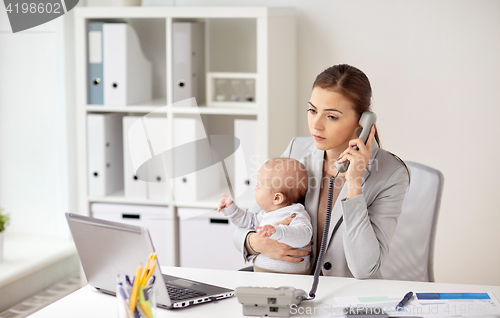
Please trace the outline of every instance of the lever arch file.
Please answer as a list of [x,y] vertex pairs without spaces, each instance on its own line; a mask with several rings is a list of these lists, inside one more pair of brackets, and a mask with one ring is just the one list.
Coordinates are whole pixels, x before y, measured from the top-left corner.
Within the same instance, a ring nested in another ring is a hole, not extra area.
[[[184,171],[189,170],[195,172],[185,175],[173,179],[174,193],[174,198],[177,202],[199,200],[213,193],[219,188],[221,171],[219,163],[200,170],[200,161],[207,156],[211,156],[211,153],[199,153],[200,150],[195,147],[190,148],[192,153],[180,152],[174,151],[174,169],[178,170],[181,164]],[[206,138],[206,134],[201,119],[197,118],[174,118],[174,150],[179,149],[178,146],[185,145],[200,139]]]
[[90,196],[107,196],[123,188],[123,145],[121,133],[122,129],[121,118],[120,114],[89,114],[87,117],[87,141],[88,163],[88,191]]
[[[205,98],[205,85],[204,40],[204,22],[173,22],[173,33],[172,37],[173,43],[173,101],[176,102],[195,97],[198,105],[204,104]],[[198,106],[196,105],[188,105],[191,106]]]
[[88,23],[87,52],[88,59],[87,68],[88,79],[87,80],[87,96],[88,104],[95,104],[100,105],[104,104],[104,95],[103,84],[104,80],[103,75],[103,26],[105,22],[94,21]]
[[256,120],[236,119],[234,122],[234,134],[240,141],[240,146],[235,153],[234,157],[235,159],[235,183],[234,188],[236,197],[242,195],[246,199],[253,196],[253,190],[256,185],[256,177],[259,167],[258,163],[260,159],[254,157],[257,153],[257,146],[256,142],[257,134],[257,124]]
[[123,135],[124,157],[124,169],[123,173],[124,177],[124,193],[125,197],[139,198],[146,199],[148,196],[147,182],[145,182],[146,175],[138,175],[135,169],[137,169],[140,165],[151,157],[145,132],[141,119],[143,117],[135,116],[125,116],[123,119]]
[[107,106],[123,106],[138,103],[152,99],[152,66],[151,62],[147,60],[142,51],[138,36],[132,27],[126,23],[105,23],[103,26],[103,75],[106,80],[104,87],[104,104]]
[[[147,132],[147,136],[154,156],[160,155],[169,149],[167,140],[168,134],[167,118],[152,117],[144,116],[144,124]],[[160,167],[154,166],[147,169],[148,178],[147,176],[148,198],[153,199],[167,199],[168,184],[168,180],[164,180],[165,171],[154,171],[157,169],[166,169],[166,167]]]

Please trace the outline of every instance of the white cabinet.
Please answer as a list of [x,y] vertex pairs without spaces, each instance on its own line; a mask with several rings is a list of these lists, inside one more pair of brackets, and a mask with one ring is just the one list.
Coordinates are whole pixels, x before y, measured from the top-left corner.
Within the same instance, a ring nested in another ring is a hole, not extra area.
[[[89,204],[96,203],[126,204],[168,207],[174,216],[172,222],[164,232],[168,237],[169,247],[166,265],[180,265],[179,248],[193,242],[180,242],[177,210],[183,208],[216,209],[221,193],[230,193],[230,184],[242,179],[236,173],[235,160],[234,154],[217,165],[218,176],[202,181],[207,186],[194,197],[186,196],[176,199],[174,195],[176,182],[169,182],[165,186],[155,185],[155,195],[126,196],[124,188],[103,196],[88,195],[87,114],[116,113],[123,117],[135,116],[148,118],[159,117],[165,122],[165,129],[157,129],[163,133],[162,148],[171,149],[175,146],[175,134],[179,132],[174,124],[176,118],[196,118],[202,121],[206,135],[235,135],[234,120],[253,120],[254,131],[250,132],[255,141],[252,157],[257,167],[268,159],[279,156],[295,135],[296,119],[296,29],[294,8],[263,7],[87,7],[75,9],[76,99],[77,128],[78,186],[79,214],[92,215]],[[100,20],[125,21],[135,30],[144,55],[152,65],[152,99],[138,104],[109,106],[90,104],[87,98],[87,22]],[[198,79],[205,79],[207,73],[231,73],[254,74],[253,90],[256,96],[253,105],[207,106],[205,102],[197,107],[174,103],[175,70],[174,55],[175,46],[173,33],[175,22],[200,22],[204,27],[204,45],[199,54],[203,54],[204,74],[195,74]],[[248,200],[236,197],[235,201],[242,207],[249,207]],[[164,171],[174,171],[173,160],[167,161]],[[165,173],[158,175],[157,180],[169,181]],[[219,225],[227,230],[227,225],[209,223],[214,227]],[[229,236],[225,241],[232,242],[232,232]],[[194,218],[190,222],[202,222]],[[160,154],[152,152],[153,157]]]
[[178,208],[179,224],[180,252],[180,266],[198,268],[237,270],[246,266],[242,254],[238,252],[233,243],[233,231],[235,227],[222,213],[217,213],[217,210]]
[[103,203],[92,203],[91,208],[92,216],[96,218],[133,225],[145,227],[149,230],[152,242],[159,259],[159,264],[171,264],[173,261],[169,251],[174,243],[172,238],[168,231],[169,228],[173,228],[174,218],[170,208],[162,206],[147,206]]

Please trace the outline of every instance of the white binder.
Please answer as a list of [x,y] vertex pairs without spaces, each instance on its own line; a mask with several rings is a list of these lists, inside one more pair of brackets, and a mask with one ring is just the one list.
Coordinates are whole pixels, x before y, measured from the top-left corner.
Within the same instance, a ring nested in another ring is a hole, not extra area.
[[103,75],[105,79],[104,92],[104,105],[109,106],[123,106],[138,103],[152,99],[152,63],[146,59],[142,51],[138,37],[133,28],[128,23],[105,23],[103,26]]
[[[150,142],[152,151],[154,156],[161,155],[168,149],[168,144],[167,140],[168,134],[167,119],[165,118],[153,117],[143,116],[145,126],[147,131],[147,137]],[[154,171],[154,169],[147,169],[148,179],[148,198],[153,199],[167,199],[168,184],[168,180],[165,180],[166,170],[165,172],[166,167],[155,167],[155,169],[159,169],[163,171]]]
[[142,164],[151,158],[151,155],[145,131],[142,122],[141,117],[135,116],[125,116],[123,119],[123,132],[124,170],[123,174],[124,178],[124,193],[125,197],[140,198],[146,199],[148,197],[147,184],[145,181],[146,175],[137,175],[136,171],[140,166]]
[[240,140],[240,146],[234,154],[235,162],[234,161],[235,171],[234,185],[235,195],[237,198],[241,196],[244,201],[254,196],[254,189],[256,185],[256,178],[258,170],[260,167],[258,162],[262,161],[261,158],[257,158],[257,147],[256,143],[257,133],[257,120],[235,119],[234,122],[234,136]]
[[123,188],[123,145],[121,131],[121,114],[87,114],[87,141],[88,163],[88,188],[89,196],[107,196]]
[[[178,170],[179,165],[190,167],[193,172],[179,177],[173,178],[174,198],[176,202],[185,201],[191,202],[202,199],[214,193],[220,188],[220,175],[222,172],[220,169],[221,165],[217,164],[200,170],[200,161],[204,157],[212,155],[208,153],[199,153],[192,148],[193,153],[182,153],[174,152],[174,170]],[[174,148],[194,141],[206,138],[206,134],[202,122],[200,118],[174,118]]]
[[[195,96],[197,105],[202,105],[205,101],[205,67],[204,44],[204,22],[174,22],[172,39],[173,43],[173,100],[175,103]],[[184,106],[198,106],[196,105],[181,105]]]

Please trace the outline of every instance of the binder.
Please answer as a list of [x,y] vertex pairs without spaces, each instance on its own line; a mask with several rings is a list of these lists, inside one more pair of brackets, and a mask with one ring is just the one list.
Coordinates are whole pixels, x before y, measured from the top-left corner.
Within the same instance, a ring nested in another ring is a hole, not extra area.
[[[150,143],[153,156],[160,155],[169,149],[167,139],[168,133],[167,118],[151,117],[146,116],[143,117],[148,139]],[[155,180],[147,182],[148,190],[148,199],[167,199],[168,187],[168,180],[165,180],[166,171],[151,171],[155,169],[147,169],[147,180]],[[163,170],[167,167],[159,166],[153,168]]]
[[104,105],[104,95],[103,84],[104,80],[103,75],[103,28],[104,22],[93,21],[88,23],[87,52],[88,61],[87,66],[87,96],[88,104]]
[[[207,168],[199,170],[201,165],[200,163],[204,157],[212,155],[209,153],[200,153],[198,148],[192,147],[189,154],[182,152],[174,151],[174,170],[178,170],[180,165],[184,166],[183,171],[187,167],[194,172],[171,179],[174,191],[174,198],[177,202],[184,201],[190,202],[202,199],[219,190],[220,184],[220,176],[222,172],[220,168],[220,164],[213,165]],[[206,138],[204,127],[200,118],[174,118],[173,122],[174,124],[174,147],[184,145],[197,140]]]
[[142,51],[138,37],[133,28],[128,23],[105,23],[103,26],[103,75],[106,80],[104,87],[104,104],[107,106],[124,106],[150,100],[152,99],[152,66],[151,62],[147,60]]
[[256,179],[258,170],[260,167],[259,163],[261,159],[256,157],[257,153],[257,146],[256,142],[257,134],[257,120],[238,119],[234,119],[234,134],[240,141],[240,146],[234,154],[235,161],[234,162],[235,169],[234,188],[236,197],[242,196],[245,199],[253,197],[256,184]]
[[[197,105],[202,105],[205,101],[205,71],[204,36],[204,22],[173,22],[173,33],[172,37],[173,45],[173,102],[181,101],[195,96]],[[196,103],[182,106],[197,106]]]
[[123,188],[123,145],[121,132],[122,130],[121,114],[87,114],[87,140],[88,162],[88,188],[89,196],[108,196]]
[[145,131],[141,119],[143,117],[135,116],[125,116],[123,119],[123,139],[124,163],[123,167],[124,185],[124,197],[148,199],[148,187],[145,181],[146,175],[137,175],[136,172],[140,165],[152,157],[151,156]]

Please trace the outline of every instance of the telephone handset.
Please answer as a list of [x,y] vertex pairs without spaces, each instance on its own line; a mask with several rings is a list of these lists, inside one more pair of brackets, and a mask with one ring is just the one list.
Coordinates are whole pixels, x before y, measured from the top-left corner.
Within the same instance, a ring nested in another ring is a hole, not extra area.
[[[367,111],[362,114],[358,124],[362,127],[360,132],[357,136],[362,139],[365,144],[366,144],[369,135],[371,130],[372,125],[376,123],[376,114],[372,112]],[[339,173],[343,173],[347,171],[350,163],[349,160],[347,160],[341,163],[335,162],[334,165]],[[352,147],[357,150],[360,149],[356,146]]]

